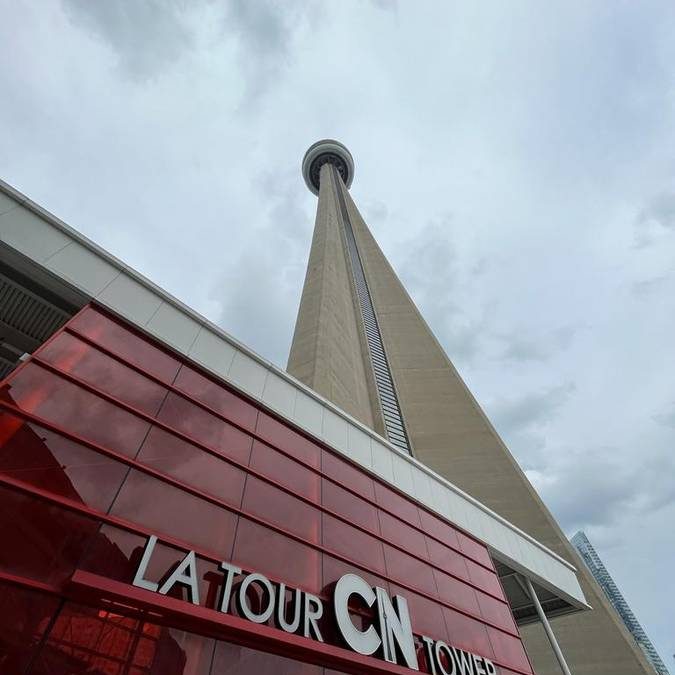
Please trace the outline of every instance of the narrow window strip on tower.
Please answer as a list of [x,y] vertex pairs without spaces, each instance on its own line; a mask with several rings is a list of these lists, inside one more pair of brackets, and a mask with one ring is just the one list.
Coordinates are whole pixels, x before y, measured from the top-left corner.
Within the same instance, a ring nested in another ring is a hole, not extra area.
[[388,440],[394,445],[412,455],[407,432],[394,386],[389,363],[385,352],[380,330],[361,261],[351,223],[343,196],[338,184],[338,173],[334,165],[330,165],[335,183],[335,190],[343,221],[352,272],[354,279],[372,367]]

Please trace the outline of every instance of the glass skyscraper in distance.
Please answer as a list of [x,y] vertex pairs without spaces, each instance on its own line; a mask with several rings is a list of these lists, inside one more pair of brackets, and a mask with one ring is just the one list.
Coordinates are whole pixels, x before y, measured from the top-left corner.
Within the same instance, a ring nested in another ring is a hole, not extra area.
[[611,603],[655,670],[660,675],[670,675],[665,665],[612,578],[594,548],[583,531],[579,531],[572,537],[571,541],[595,579],[602,588]]

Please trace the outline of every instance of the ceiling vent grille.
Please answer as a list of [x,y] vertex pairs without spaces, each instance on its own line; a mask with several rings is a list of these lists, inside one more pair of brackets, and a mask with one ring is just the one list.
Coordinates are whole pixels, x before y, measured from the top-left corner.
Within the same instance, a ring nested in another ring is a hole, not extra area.
[[24,354],[31,353],[42,344],[73,315],[55,305],[25,287],[20,283],[0,273],[0,380],[4,379],[16,366]]
[[70,318],[70,314],[52,305],[30,291],[18,285],[6,277],[0,274],[0,319],[3,323],[35,341],[42,343]]

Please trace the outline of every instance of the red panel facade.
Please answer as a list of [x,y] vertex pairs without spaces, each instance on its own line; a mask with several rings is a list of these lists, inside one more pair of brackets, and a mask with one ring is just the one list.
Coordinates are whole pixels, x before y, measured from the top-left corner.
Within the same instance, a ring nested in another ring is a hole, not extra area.
[[[0,672],[54,675],[84,673],[221,675],[227,673],[291,673],[406,672],[376,656],[358,656],[343,643],[329,611],[319,622],[325,645],[281,632],[272,622],[239,626],[236,607],[230,608],[232,626],[222,633],[216,628],[223,560],[273,580],[318,595],[329,607],[335,582],[348,572],[407,600],[413,631],[491,659],[501,674],[533,672],[485,546],[233,391],[96,306],[88,306],[4,382],[0,394]],[[201,609],[195,609],[177,585],[162,608],[158,595],[131,585],[149,535],[159,537],[144,578],[159,582],[191,551],[196,551]],[[365,628],[373,621],[366,606],[354,606],[352,620]],[[100,593],[84,594],[76,580],[100,579]],[[418,639],[420,670],[429,672],[424,650]]]

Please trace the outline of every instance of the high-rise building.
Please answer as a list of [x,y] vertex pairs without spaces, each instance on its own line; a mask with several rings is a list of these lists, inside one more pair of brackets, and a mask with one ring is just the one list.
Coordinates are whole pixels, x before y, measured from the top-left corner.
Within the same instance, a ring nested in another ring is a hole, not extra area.
[[571,542],[578,552],[587,567],[600,586],[630,632],[658,675],[669,675],[669,672],[652,643],[645,632],[594,548],[583,531],[579,531],[572,537]]
[[[307,271],[288,364],[288,372],[386,438],[403,453],[409,454],[578,567],[580,562],[564,534],[488,420],[415,305],[376,242],[348,193],[354,174],[354,161],[348,149],[336,141],[320,141],[307,150],[302,169],[308,188],[318,196],[317,214]],[[570,669],[576,675],[632,675],[649,672],[649,666],[584,565],[580,568],[581,585],[592,611],[558,618],[551,622]],[[528,623],[521,630],[534,670],[540,675],[557,675],[561,669],[539,623]]]

